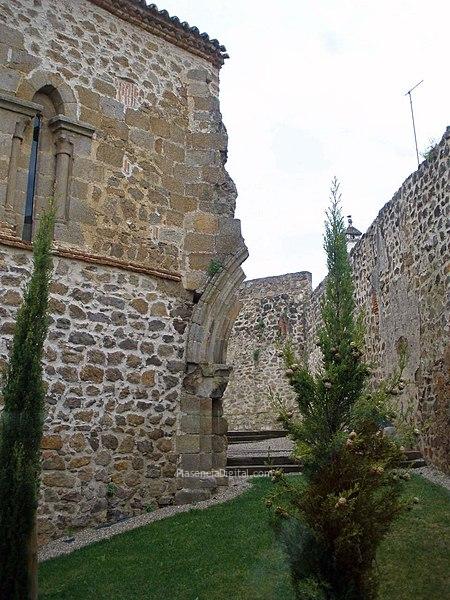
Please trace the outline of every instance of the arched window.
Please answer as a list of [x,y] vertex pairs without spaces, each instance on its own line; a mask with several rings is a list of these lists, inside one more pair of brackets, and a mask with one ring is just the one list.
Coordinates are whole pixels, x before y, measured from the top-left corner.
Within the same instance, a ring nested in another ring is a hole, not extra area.
[[23,219],[22,240],[31,241],[39,219],[39,215],[49,198],[53,195],[55,179],[55,148],[54,137],[48,122],[58,113],[62,106],[62,102],[56,89],[50,86],[45,86],[34,95],[33,102],[43,107],[41,113],[34,117],[29,135],[30,153],[25,204],[23,211]]
[[0,229],[15,237],[20,237],[26,241],[32,241],[37,228],[40,214],[50,198],[54,198],[56,213],[55,238],[61,241],[70,235],[71,219],[72,172],[78,168],[78,163],[90,156],[92,140],[95,130],[91,125],[78,121],[76,99],[70,87],[56,75],[39,72],[30,78],[36,91],[30,99],[27,94],[28,88],[22,91],[18,97],[0,92],[0,128],[11,135],[9,147],[10,151],[6,187],[3,194],[0,186]]
[[31,241],[32,236],[35,188],[36,184],[37,161],[41,124],[41,115],[36,115],[33,120],[32,141],[28,174],[25,208],[24,219],[22,234],[22,240]]

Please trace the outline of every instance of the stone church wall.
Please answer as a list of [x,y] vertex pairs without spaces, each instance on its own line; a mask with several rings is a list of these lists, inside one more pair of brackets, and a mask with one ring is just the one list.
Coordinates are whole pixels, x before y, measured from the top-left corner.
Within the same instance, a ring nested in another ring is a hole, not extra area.
[[[240,244],[240,225],[233,219],[237,189],[224,168],[227,154],[227,137],[219,106],[219,58],[208,61],[145,30],[145,11],[136,0],[106,2],[102,0],[80,0],[68,3],[61,0],[18,0],[13,3],[2,3],[0,9],[0,54],[3,58],[0,72],[0,134],[0,219],[21,235],[32,133],[31,117],[46,94],[48,102],[48,118],[44,109],[44,124],[54,137],[56,155],[51,143],[40,150],[36,196],[36,217],[49,196],[55,194],[58,207],[58,222],[54,239],[62,246],[76,247],[97,255],[113,257],[125,262],[182,273],[185,287],[196,289],[204,283],[206,269],[212,257],[223,262]],[[125,19],[137,11],[139,16],[131,23]],[[104,9],[103,5],[117,11],[124,19]],[[15,158],[13,178],[11,171],[11,158]],[[23,105],[13,107],[11,97]]]
[[[219,70],[226,56],[219,43],[139,0],[19,0],[0,4],[0,369],[9,354],[16,311],[31,270],[31,242],[23,234],[33,135],[40,120],[33,219],[33,234],[50,195],[58,209],[53,248],[55,269],[51,300],[51,325],[45,352],[45,379],[48,384],[39,524],[40,541],[63,535],[68,530],[143,511],[146,507],[208,498],[224,481],[212,475],[204,480],[179,476],[178,469],[224,467],[224,432],[220,401],[228,376],[223,350],[235,312],[235,290],[245,277],[240,266],[247,256],[238,221],[234,219],[236,189],[226,170],[227,136],[219,108]],[[220,272],[213,276],[207,269],[213,259]]]
[[276,414],[271,404],[269,389],[280,394],[286,401],[288,405],[293,407],[293,393],[284,376],[283,362],[278,353],[289,337],[300,351],[306,350],[306,316],[305,307],[311,292],[311,274],[307,272],[289,274],[246,281],[241,288],[239,298],[242,308],[235,322],[229,344],[227,358],[233,369],[223,400],[224,414],[228,421],[228,430],[246,430],[279,429],[280,425],[275,421]]
[[[171,503],[177,490],[175,475],[178,457],[173,440],[179,421],[179,397],[183,377],[186,329],[191,311],[190,295],[177,283],[99,265],[84,264],[76,260],[56,257],[50,303],[51,323],[44,354],[44,379],[48,386],[42,460],[42,494],[39,510],[40,539],[63,533],[67,530],[143,511],[147,507]],[[29,251],[0,245],[0,364],[7,358],[14,328],[14,318],[31,270],[31,255]]]

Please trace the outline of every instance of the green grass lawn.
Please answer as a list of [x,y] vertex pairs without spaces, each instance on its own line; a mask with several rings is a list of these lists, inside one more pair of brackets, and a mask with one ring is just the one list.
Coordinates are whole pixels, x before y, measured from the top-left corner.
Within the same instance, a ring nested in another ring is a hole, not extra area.
[[[258,479],[247,493],[228,503],[177,515],[80,550],[70,555],[43,563],[40,568],[40,598],[60,600],[293,600],[289,579],[282,555],[267,524],[266,511],[263,500],[271,484],[267,479]],[[450,494],[416,475],[408,485],[408,494],[420,497],[421,503],[398,521],[380,551],[379,566],[382,573],[380,600],[443,600],[450,597]]]

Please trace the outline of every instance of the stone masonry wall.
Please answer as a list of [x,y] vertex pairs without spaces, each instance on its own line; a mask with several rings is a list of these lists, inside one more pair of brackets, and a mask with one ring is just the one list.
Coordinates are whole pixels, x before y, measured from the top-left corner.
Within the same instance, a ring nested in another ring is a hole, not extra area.
[[[177,459],[172,439],[176,432],[179,413],[179,397],[184,370],[185,332],[191,309],[190,295],[179,284],[115,269],[59,258],[55,263],[50,305],[51,325],[45,349],[44,376],[48,386],[43,453],[42,496],[39,511],[39,529],[42,541],[67,530],[143,511],[147,506],[171,503],[176,490],[175,474]],[[0,364],[7,358],[14,328],[14,319],[31,266],[30,251],[14,250],[0,244]]]
[[[243,278],[240,265],[247,255],[238,220],[234,219],[236,189],[226,170],[227,136],[219,108],[219,70],[224,58],[223,47],[139,0],[21,0],[0,3],[0,369],[9,354],[15,316],[31,267],[31,245],[23,230],[32,143],[40,119],[33,232],[50,195],[57,207],[54,248],[55,271],[51,302],[51,325],[45,353],[45,379],[48,384],[39,526],[40,540],[61,536],[65,531],[142,511],[148,506],[191,500],[190,488],[203,482],[182,482],[175,472],[197,449],[183,447],[192,431],[200,426],[222,442],[223,431],[212,426],[221,417],[202,396],[192,392],[189,428],[180,413],[187,369],[197,369],[196,356],[188,355],[191,317],[202,291],[212,286],[208,268],[213,258],[221,267],[220,281],[213,284],[220,302],[211,302],[197,319],[195,341],[210,358],[223,353],[210,351],[202,316],[207,315],[216,329],[215,346],[225,348],[234,290]],[[202,452],[212,460],[211,440],[202,440]],[[218,484],[212,477],[202,495],[209,497]],[[227,381],[225,375],[218,390],[212,389],[217,404]]]
[[223,400],[224,415],[227,419],[229,430],[279,429],[276,419],[276,412],[271,405],[269,389],[281,394],[288,404],[294,407],[292,391],[284,376],[283,362],[278,352],[289,336],[300,352],[306,349],[306,316],[305,308],[311,292],[311,274],[307,272],[296,273],[247,281],[242,285],[239,296],[242,308],[235,322],[229,342],[227,361],[234,366]]
[[[69,147],[60,151],[71,154],[67,196],[61,206],[56,238],[60,245],[81,248],[88,252],[150,267],[182,272],[185,288],[196,289],[204,282],[206,269],[213,257],[224,262],[242,242],[239,222],[233,219],[237,191],[224,167],[227,156],[227,137],[219,106],[219,69],[215,64],[174,45],[86,0],[68,3],[61,0],[18,0],[0,5],[0,91],[24,102],[41,101],[35,94],[43,89],[50,96],[56,110],[77,125],[54,124],[57,137],[62,130]],[[31,142],[31,124],[27,122],[21,138],[14,188],[15,215],[5,215],[5,197],[8,193],[9,167],[18,115],[3,108],[0,101],[0,220],[9,221],[20,236],[20,218],[24,203]],[[41,157],[37,189],[38,211],[52,192],[55,166],[51,164],[51,153]],[[131,12],[140,9],[135,0],[128,0]],[[113,0],[111,6],[121,4]]]
[[[445,471],[450,469],[450,407],[449,282],[450,127],[432,155],[406,180],[390,202],[385,205],[366,233],[352,250],[350,255],[355,281],[357,306],[363,311],[366,330],[366,359],[374,366],[374,381],[390,374],[398,363],[399,341],[407,341],[409,356],[405,374],[408,383],[398,399],[399,405],[421,430],[420,445],[427,460]],[[234,369],[229,386],[224,397],[224,408],[230,429],[266,429],[276,427],[273,413],[268,402],[267,385],[271,385],[286,399],[292,399],[292,393],[283,376],[283,364],[276,354],[276,342],[279,336],[279,316],[292,310],[294,321],[293,334],[294,342],[305,355],[312,370],[320,368],[320,351],[316,345],[316,336],[320,321],[320,301],[326,288],[323,281],[310,295],[308,286],[309,276],[301,274],[275,277],[246,282],[242,287],[240,299],[243,307],[234,327],[229,346],[229,360]],[[299,285],[300,296],[296,295],[295,285]],[[255,350],[260,356],[255,360]]]
[[[420,165],[419,169],[406,180],[390,202],[385,205],[365,234],[350,253],[355,281],[357,305],[364,311],[366,332],[366,357],[375,367],[375,379],[391,374],[398,362],[398,347],[401,339],[407,342],[409,357],[405,375],[408,384],[397,400],[404,408],[411,407],[421,433],[420,444],[426,459],[447,472],[450,468],[450,416],[449,271],[450,263],[449,238],[450,174],[450,127],[446,132],[431,158]],[[308,310],[308,346],[310,366],[317,365],[318,360],[315,337],[320,320],[320,301],[324,288],[323,282],[313,292]]]

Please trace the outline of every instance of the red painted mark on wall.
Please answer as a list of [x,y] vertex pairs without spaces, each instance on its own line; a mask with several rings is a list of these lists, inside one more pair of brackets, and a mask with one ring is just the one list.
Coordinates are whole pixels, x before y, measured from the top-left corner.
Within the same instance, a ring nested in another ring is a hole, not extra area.
[[140,94],[138,86],[134,83],[126,80],[118,80],[117,95],[117,100],[123,104],[127,108],[137,108],[139,96]]
[[377,296],[375,289],[372,289],[371,297],[372,305],[372,313],[376,315],[380,314],[379,313],[379,308]]
[[282,338],[283,338],[287,337],[290,332],[290,328],[288,320],[283,314],[279,319],[278,323],[279,333]]

